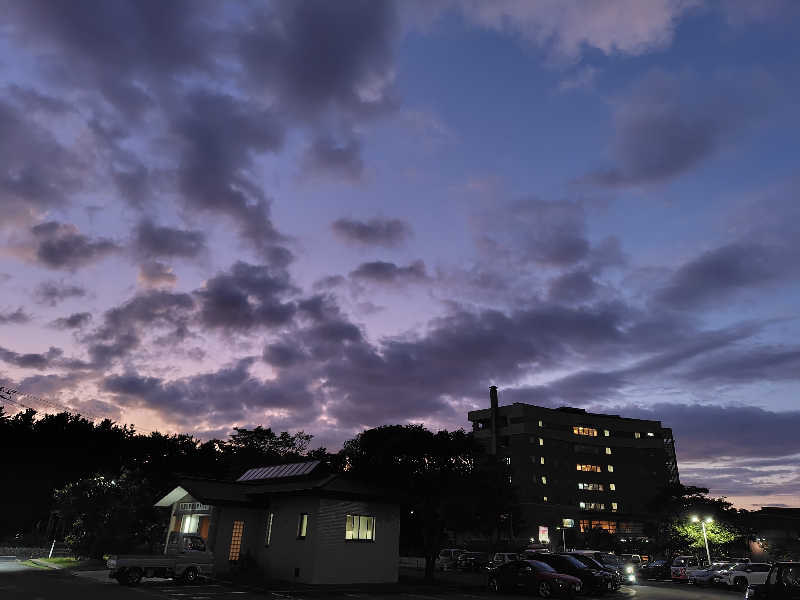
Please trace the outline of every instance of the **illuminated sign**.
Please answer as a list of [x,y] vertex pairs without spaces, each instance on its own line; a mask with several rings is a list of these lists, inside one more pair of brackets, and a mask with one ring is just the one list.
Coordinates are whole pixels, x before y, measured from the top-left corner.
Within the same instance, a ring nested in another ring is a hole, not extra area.
[[562,520],[562,526],[566,528],[570,528],[574,527],[574,521],[575,520],[566,518]]
[[538,537],[540,543],[549,543],[549,532],[548,527],[544,526],[539,526],[539,532]]

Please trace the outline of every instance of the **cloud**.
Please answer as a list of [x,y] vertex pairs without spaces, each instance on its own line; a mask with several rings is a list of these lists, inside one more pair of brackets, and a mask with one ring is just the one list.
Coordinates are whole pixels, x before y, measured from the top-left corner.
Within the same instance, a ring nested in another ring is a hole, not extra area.
[[139,283],[145,287],[156,287],[163,286],[170,287],[174,286],[177,281],[177,277],[174,273],[172,267],[157,261],[149,261],[140,265],[139,269],[138,278]]
[[412,230],[409,224],[404,220],[375,218],[364,221],[342,218],[333,222],[331,226],[333,231],[338,237],[346,242],[368,246],[372,245],[376,246],[393,247],[401,245],[412,235]]
[[691,169],[720,151],[724,145],[767,113],[775,87],[767,77],[758,73],[725,73],[703,79],[692,73],[676,74],[654,69],[636,83],[626,96],[617,101],[615,108],[614,166],[588,174],[580,181],[605,186],[623,186],[655,183],[671,179]]
[[70,224],[64,224],[54,221],[49,221],[35,226],[31,230],[35,239],[36,247],[36,257],[39,262],[52,269],[61,269],[74,270],[100,260],[119,249],[116,243],[104,238],[91,239],[79,232],[78,228]]
[[758,347],[745,350],[733,351],[704,359],[683,376],[688,380],[699,383],[738,384],[765,381],[775,382],[800,380],[800,348],[766,347]]
[[388,285],[400,285],[427,281],[429,278],[423,261],[417,260],[404,267],[391,262],[377,261],[363,263],[349,274],[352,279],[364,282]]
[[66,317],[55,319],[50,325],[55,328],[60,329],[71,329],[82,328],[88,324],[91,321],[92,317],[91,313],[85,312],[81,312],[77,313],[74,313]]
[[29,353],[21,354],[0,346],[0,360],[21,368],[44,369],[59,365],[54,364],[63,354],[62,350],[51,346],[47,353]]
[[287,324],[293,319],[295,308],[293,303],[286,301],[287,296],[296,292],[289,280],[288,274],[263,265],[254,265],[239,261],[233,265],[229,272],[219,274],[208,280],[203,288],[195,292],[200,302],[200,321],[205,327],[225,329],[231,331],[246,331],[258,327],[275,327]]
[[594,88],[595,82],[601,70],[590,65],[586,65],[577,69],[570,75],[562,79],[558,85],[558,91],[565,92],[579,90],[589,90]]
[[303,159],[303,168],[304,174],[321,177],[327,176],[355,182],[361,179],[364,166],[361,156],[361,144],[357,139],[353,138],[341,143],[328,136],[315,138],[307,149]]
[[14,311],[0,312],[0,325],[15,324],[24,324],[31,321],[32,317],[23,310],[21,306]]
[[143,257],[151,259],[156,258],[194,258],[207,250],[205,234],[201,231],[195,230],[184,230],[163,226],[157,226],[150,219],[145,219],[140,222],[135,231],[133,244],[137,253]]
[[454,3],[470,21],[487,28],[516,34],[528,41],[549,50],[557,59],[573,61],[588,49],[595,49],[607,54],[639,55],[666,47],[671,43],[678,21],[699,1],[691,0],[655,0],[644,3],[633,0],[609,0],[597,3],[578,0],[548,0],[537,2],[516,1],[487,3],[476,0],[464,0]]
[[38,285],[33,294],[35,301],[40,304],[45,304],[52,307],[67,299],[72,298],[84,297],[86,294],[86,289],[80,286],[76,285],[67,284],[63,282],[45,281]]
[[552,281],[548,292],[548,296],[551,301],[572,303],[585,301],[594,296],[598,288],[597,284],[590,273],[585,270],[578,270],[567,272],[559,276]]

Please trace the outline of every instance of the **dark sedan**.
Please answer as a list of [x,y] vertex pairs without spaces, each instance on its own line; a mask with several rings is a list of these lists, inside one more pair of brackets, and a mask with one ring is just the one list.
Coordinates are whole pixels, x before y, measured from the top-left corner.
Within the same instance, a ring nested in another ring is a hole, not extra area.
[[488,584],[491,591],[498,592],[522,591],[535,593],[542,598],[558,597],[563,598],[571,598],[582,589],[582,581],[578,578],[557,572],[554,568],[543,562],[535,560],[516,560],[492,568],[489,573]]
[[456,561],[456,568],[463,571],[480,571],[489,566],[489,557],[486,553],[474,552],[465,552],[458,557]]
[[671,561],[660,559],[643,564],[640,568],[640,579],[669,579],[671,576]]
[[527,558],[543,562],[554,568],[557,572],[575,577],[581,580],[583,593],[589,593],[602,594],[613,589],[613,580],[611,575],[601,570],[592,569],[573,557],[568,555],[564,555],[541,553],[528,554]]
[[565,554],[573,557],[591,569],[608,573],[612,578],[612,589],[615,591],[621,587],[623,582],[623,577],[620,569],[600,563],[596,559],[589,555],[577,553],[567,553]]

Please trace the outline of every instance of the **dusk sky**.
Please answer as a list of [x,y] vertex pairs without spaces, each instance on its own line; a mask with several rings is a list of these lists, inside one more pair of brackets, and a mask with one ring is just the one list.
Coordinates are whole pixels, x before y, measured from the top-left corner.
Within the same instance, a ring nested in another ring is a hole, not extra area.
[[674,429],[683,484],[703,484],[745,508],[770,504],[800,505],[800,81],[800,5],[792,0],[642,0],[238,2],[112,0],[53,2],[2,0],[0,32],[0,284],[0,384],[137,427],[225,437],[234,425],[305,431],[331,450],[364,428],[390,423],[423,423],[432,428],[468,428],[467,410],[488,406],[488,386],[498,385],[501,402],[564,406],[660,420]]

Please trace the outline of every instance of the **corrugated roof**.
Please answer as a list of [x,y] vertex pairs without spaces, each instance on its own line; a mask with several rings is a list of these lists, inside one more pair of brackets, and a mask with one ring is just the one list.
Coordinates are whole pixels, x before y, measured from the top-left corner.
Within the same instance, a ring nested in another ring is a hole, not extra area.
[[255,468],[247,470],[241,477],[237,479],[238,482],[249,481],[259,481],[263,480],[302,476],[311,473],[320,463],[319,459],[305,462],[276,465],[267,467]]

